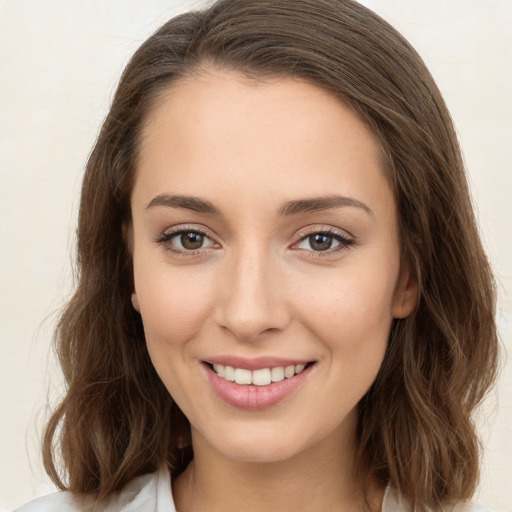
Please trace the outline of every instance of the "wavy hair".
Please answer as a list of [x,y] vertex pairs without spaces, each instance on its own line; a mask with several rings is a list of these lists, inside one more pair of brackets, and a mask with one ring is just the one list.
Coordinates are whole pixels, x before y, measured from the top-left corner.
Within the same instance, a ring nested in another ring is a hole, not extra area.
[[133,272],[130,251],[123,238],[122,226],[130,220],[130,195],[136,169],[141,128],[152,107],[173,83],[207,66],[239,71],[252,78],[296,77],[327,90],[349,105],[379,138],[386,158],[386,171],[397,201],[402,253],[414,267],[419,283],[418,307],[411,316],[393,323],[386,356],[376,381],[359,404],[358,443],[358,470],[363,488],[372,477],[383,483],[391,482],[402,496],[420,511],[471,497],[479,477],[479,443],[471,415],[495,379],[498,353],[493,276],[479,238],[458,141],[444,101],[424,63],[407,41],[379,16],[351,0],[221,0],[204,9],[177,16],[165,24],[140,47],[127,66],[86,167],[79,212],[76,292],[61,316],[54,339],[68,390],[48,422],[44,439],[43,454],[46,470],[60,488],[102,499],[120,490],[128,481],[165,463],[178,475],[193,456],[187,441],[190,425],[157,376],[146,349],[141,318],[132,308]]

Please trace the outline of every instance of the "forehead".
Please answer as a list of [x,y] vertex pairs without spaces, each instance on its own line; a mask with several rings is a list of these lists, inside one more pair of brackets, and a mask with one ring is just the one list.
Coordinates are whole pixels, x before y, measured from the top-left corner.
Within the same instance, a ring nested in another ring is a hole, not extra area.
[[[268,77],[264,79],[251,78],[237,71],[215,69],[211,68],[182,77],[162,91],[146,117],[142,132],[142,147],[149,142],[159,128],[179,123],[181,133],[186,128],[202,129],[212,127],[216,130],[238,121],[246,115],[244,130],[238,133],[241,137],[251,135],[251,128],[263,125],[276,126],[290,121],[282,135],[300,137],[300,129],[304,131],[327,127],[327,123],[337,122],[341,112],[345,118],[344,124],[350,123],[350,129],[360,140],[378,151],[380,147],[380,141],[357,114],[339,98],[325,89],[298,78]],[[324,131],[324,135],[337,135],[337,133]],[[348,140],[338,142],[347,144]],[[338,124],[339,130],[343,126]]]
[[146,119],[142,133],[136,183],[145,183],[148,195],[160,193],[167,188],[167,192],[189,193],[193,188],[239,195],[247,189],[280,195],[285,200],[309,190],[311,195],[333,193],[332,187],[339,184],[344,189],[336,192],[351,194],[357,193],[377,180],[379,186],[373,191],[378,193],[387,188],[380,142],[355,112],[340,100],[320,87],[292,78],[278,78],[261,81],[250,80],[239,73],[213,70],[181,79],[162,94]]

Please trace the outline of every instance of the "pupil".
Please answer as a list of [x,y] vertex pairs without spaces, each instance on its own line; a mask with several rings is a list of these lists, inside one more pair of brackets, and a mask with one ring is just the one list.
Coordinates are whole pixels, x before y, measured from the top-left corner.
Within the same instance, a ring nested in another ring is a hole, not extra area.
[[192,250],[197,249],[201,247],[203,243],[203,235],[197,233],[190,232],[186,233],[181,233],[181,243],[184,248]]
[[324,251],[330,248],[332,244],[332,237],[327,235],[315,234],[310,237],[310,244],[313,249],[319,251]]

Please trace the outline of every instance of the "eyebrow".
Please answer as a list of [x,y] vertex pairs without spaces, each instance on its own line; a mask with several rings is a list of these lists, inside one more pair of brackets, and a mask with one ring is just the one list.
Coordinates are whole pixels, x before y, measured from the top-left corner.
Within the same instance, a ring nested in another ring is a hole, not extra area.
[[279,216],[287,216],[305,213],[325,210],[342,207],[351,207],[360,208],[369,214],[373,215],[372,210],[365,204],[353,198],[337,195],[330,195],[330,196],[301,199],[299,200],[293,200],[285,203],[279,208],[278,213]]
[[[288,201],[281,206],[278,211],[278,217],[285,217],[304,213],[320,211],[342,207],[352,207],[359,208],[373,216],[372,210],[365,204],[353,198],[337,195],[326,196],[310,198]],[[222,216],[221,211],[210,201],[197,197],[192,196],[161,194],[152,199],[146,207],[146,210],[159,206],[188,209],[196,212],[209,214],[217,216]]]
[[146,207],[146,210],[149,209],[160,206],[175,208],[183,208],[202,213],[212,214],[217,216],[221,216],[220,210],[211,202],[200,198],[191,196],[175,195],[161,194],[152,199]]

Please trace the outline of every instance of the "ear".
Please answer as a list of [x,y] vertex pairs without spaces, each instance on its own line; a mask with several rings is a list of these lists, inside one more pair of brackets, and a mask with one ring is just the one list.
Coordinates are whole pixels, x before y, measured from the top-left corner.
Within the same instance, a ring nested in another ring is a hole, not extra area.
[[418,279],[415,273],[411,271],[411,265],[409,261],[403,261],[401,268],[396,290],[394,300],[392,312],[393,317],[398,319],[407,317],[413,312],[417,305],[419,288]]
[[133,258],[133,227],[131,222],[123,222],[121,226],[122,238],[129,252],[132,256]]
[[136,292],[133,292],[131,296],[131,299],[133,307],[139,314],[140,312],[140,307],[137,296]]
[[[121,226],[122,236],[124,242],[132,258],[133,258],[133,230],[131,222],[129,223],[123,222]],[[140,308],[136,292],[134,291],[131,296],[131,300],[133,308],[140,314]],[[133,285],[133,275],[132,277],[132,287]]]

